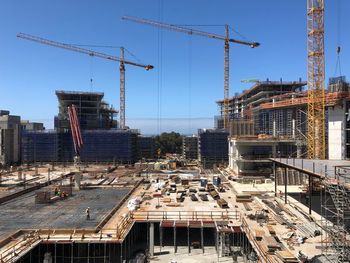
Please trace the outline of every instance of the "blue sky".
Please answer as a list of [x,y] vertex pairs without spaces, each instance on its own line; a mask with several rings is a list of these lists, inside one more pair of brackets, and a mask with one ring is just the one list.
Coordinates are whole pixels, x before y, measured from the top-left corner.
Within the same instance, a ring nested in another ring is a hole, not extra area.
[[[43,0],[22,1],[18,0],[0,0],[0,32],[1,36],[0,61],[0,109],[7,109],[25,119],[44,122],[48,128],[53,127],[53,117],[58,111],[57,100],[54,93],[56,89],[90,91],[90,78],[93,77],[93,91],[103,91],[108,102],[119,108],[119,67],[116,63],[15,38],[19,31],[66,43],[124,46],[142,62],[155,65],[155,69],[147,72],[140,68],[126,66],[126,107],[127,124],[133,128],[139,128],[145,134],[173,130],[188,133],[194,132],[198,127],[213,127],[213,116],[217,114],[217,107],[215,101],[223,97],[223,43],[217,40],[187,35],[121,20],[122,15],[129,15],[182,25],[208,25],[193,28],[224,35],[224,27],[219,25],[228,24],[247,39],[260,42],[262,47],[255,49],[243,46],[231,44],[230,55],[230,94],[249,88],[250,84],[240,83],[241,79],[299,80],[299,76],[305,80],[307,75],[306,54],[306,1],[256,0],[191,0],[166,1],[156,0],[116,0],[112,1],[72,0],[51,1]],[[326,0],[325,24],[326,72],[327,78],[334,75],[336,63],[336,48],[339,42],[342,46],[341,65],[343,74],[350,78],[349,69],[350,45],[349,28],[346,21],[350,8],[350,2],[343,0]],[[161,130],[157,125],[159,88],[161,99]],[[119,56],[119,49],[94,48],[95,50]],[[240,35],[231,32],[231,37],[241,39]],[[132,56],[126,54],[126,59],[135,60]]]

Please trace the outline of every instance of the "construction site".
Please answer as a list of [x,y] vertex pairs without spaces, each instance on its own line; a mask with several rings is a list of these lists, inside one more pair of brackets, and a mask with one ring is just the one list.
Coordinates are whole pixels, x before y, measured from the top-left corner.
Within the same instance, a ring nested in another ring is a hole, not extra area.
[[[97,91],[61,90],[50,91],[56,102],[53,128],[46,129],[44,123],[25,120],[5,109],[0,109],[0,263],[24,262],[57,263],[167,262],[171,263],[204,262],[255,262],[284,263],[311,262],[320,263],[350,262],[350,84],[340,70],[338,74],[325,79],[325,26],[324,19],[325,5],[323,0],[307,0],[307,80],[296,76],[294,80],[275,79],[271,80],[246,79],[241,81],[251,86],[230,97],[230,46],[238,45],[262,50],[264,43],[230,38],[231,28],[225,24],[225,35],[220,35],[185,26],[128,16],[121,17],[122,23],[146,25],[161,31],[174,31],[200,38],[209,38],[222,43],[224,48],[223,98],[212,102],[218,106],[218,112],[213,118],[213,127],[196,127],[197,133],[179,135],[180,141],[168,142],[179,146],[172,152],[167,153],[159,135],[143,135],[139,127],[133,128],[126,112],[126,67],[151,71],[157,67],[124,58],[127,48],[119,47],[120,57],[88,49],[83,45],[63,43],[24,33],[17,33],[18,41],[27,40],[27,45],[41,45],[113,62],[119,64],[119,105],[118,109],[107,102],[108,92]],[[339,69],[341,48],[337,46],[337,56]],[[161,103],[158,102],[158,119],[161,114]]]

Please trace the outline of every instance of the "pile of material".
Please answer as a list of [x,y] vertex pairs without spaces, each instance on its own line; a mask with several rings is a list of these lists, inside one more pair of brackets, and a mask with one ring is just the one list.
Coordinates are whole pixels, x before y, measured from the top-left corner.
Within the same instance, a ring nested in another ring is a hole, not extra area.
[[130,211],[134,211],[139,208],[140,203],[140,199],[136,198],[132,198],[134,199],[130,199],[128,202],[127,206],[129,210]]
[[299,261],[296,257],[295,258],[291,252],[287,251],[283,250],[285,251],[278,251],[275,253],[279,259],[286,263],[298,263]]
[[250,202],[252,201],[251,196],[250,194],[237,194],[236,197],[236,202],[242,202],[242,203],[246,202]]
[[270,236],[264,236],[263,239],[263,249],[269,254],[274,254],[276,250],[280,250],[281,246],[280,245],[276,240],[274,237]]

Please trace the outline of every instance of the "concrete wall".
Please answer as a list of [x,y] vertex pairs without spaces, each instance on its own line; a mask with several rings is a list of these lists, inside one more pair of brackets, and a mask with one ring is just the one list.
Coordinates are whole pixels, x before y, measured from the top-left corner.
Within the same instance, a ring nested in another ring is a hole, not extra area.
[[330,160],[341,160],[345,158],[345,140],[344,131],[345,117],[345,113],[344,108],[340,106],[336,106],[336,107],[328,109],[328,152]]

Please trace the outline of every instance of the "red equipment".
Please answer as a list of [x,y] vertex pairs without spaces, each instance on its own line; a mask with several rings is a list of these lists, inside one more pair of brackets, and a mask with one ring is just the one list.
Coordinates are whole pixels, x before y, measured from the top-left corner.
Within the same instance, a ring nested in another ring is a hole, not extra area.
[[77,115],[77,111],[75,105],[70,106],[72,107],[68,107],[68,112],[70,123],[73,141],[74,143],[74,147],[76,155],[76,156],[80,156],[80,151],[83,144],[83,140],[82,139],[80,125]]

